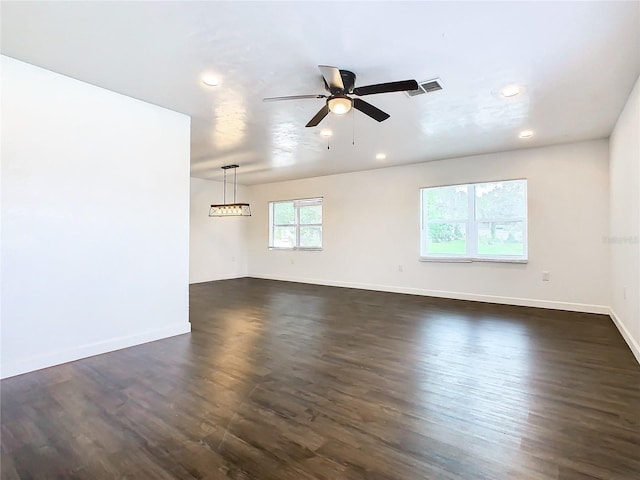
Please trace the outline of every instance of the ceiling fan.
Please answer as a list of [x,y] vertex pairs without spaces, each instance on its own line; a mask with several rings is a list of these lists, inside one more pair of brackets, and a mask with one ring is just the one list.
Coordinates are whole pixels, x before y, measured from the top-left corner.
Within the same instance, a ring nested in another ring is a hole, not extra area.
[[330,95],[321,94],[313,95],[301,95],[263,98],[264,102],[288,100],[326,98],[326,103],[306,125],[306,127],[313,127],[318,125],[325,116],[330,112],[340,115],[348,112],[353,107],[379,122],[386,120],[390,115],[367,102],[359,98],[353,98],[349,95],[361,96],[401,91],[410,91],[418,89],[418,83],[414,80],[396,81],[359,87],[355,87],[356,76],[353,72],[336,68],[332,66],[318,65],[323,78],[325,88]]

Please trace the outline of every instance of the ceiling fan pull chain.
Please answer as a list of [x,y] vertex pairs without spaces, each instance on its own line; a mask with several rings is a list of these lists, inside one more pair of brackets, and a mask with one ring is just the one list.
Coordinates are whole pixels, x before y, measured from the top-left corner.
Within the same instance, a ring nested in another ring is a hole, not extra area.
[[352,110],[352,120],[353,118],[352,127],[352,145],[355,146],[355,114]]

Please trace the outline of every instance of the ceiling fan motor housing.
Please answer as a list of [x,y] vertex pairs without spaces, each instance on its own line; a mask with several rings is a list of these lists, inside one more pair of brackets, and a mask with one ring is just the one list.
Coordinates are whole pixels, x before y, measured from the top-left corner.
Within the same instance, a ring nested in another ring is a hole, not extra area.
[[346,70],[339,70],[343,85],[345,89],[341,89],[337,87],[330,87],[323,76],[323,80],[325,85],[326,90],[333,94],[331,95],[352,93],[355,85],[356,76],[353,72]]
[[352,93],[353,89],[355,85],[356,76],[353,72],[345,70],[340,70],[340,74],[343,82],[344,88],[344,93]]

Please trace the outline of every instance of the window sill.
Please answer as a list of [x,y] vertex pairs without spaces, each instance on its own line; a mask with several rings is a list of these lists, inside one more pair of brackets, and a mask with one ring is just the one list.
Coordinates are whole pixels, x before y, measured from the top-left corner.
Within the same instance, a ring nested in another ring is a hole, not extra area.
[[457,257],[419,257],[419,261],[424,262],[434,262],[457,263],[471,263],[478,262],[503,263],[528,264],[528,259],[495,258],[479,258]]

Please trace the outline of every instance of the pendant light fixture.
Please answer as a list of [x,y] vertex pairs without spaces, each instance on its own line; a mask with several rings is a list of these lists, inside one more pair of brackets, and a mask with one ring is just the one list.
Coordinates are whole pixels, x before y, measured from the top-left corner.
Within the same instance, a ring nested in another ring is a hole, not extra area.
[[[213,204],[210,209],[209,216],[212,217],[247,216],[251,216],[251,211],[249,203],[237,203],[236,199],[237,189],[237,174],[236,169],[240,166],[235,164],[234,164],[221,167],[224,172],[224,177],[223,204]],[[227,176],[227,170],[232,169],[234,170],[234,186],[233,203],[226,204]]]

